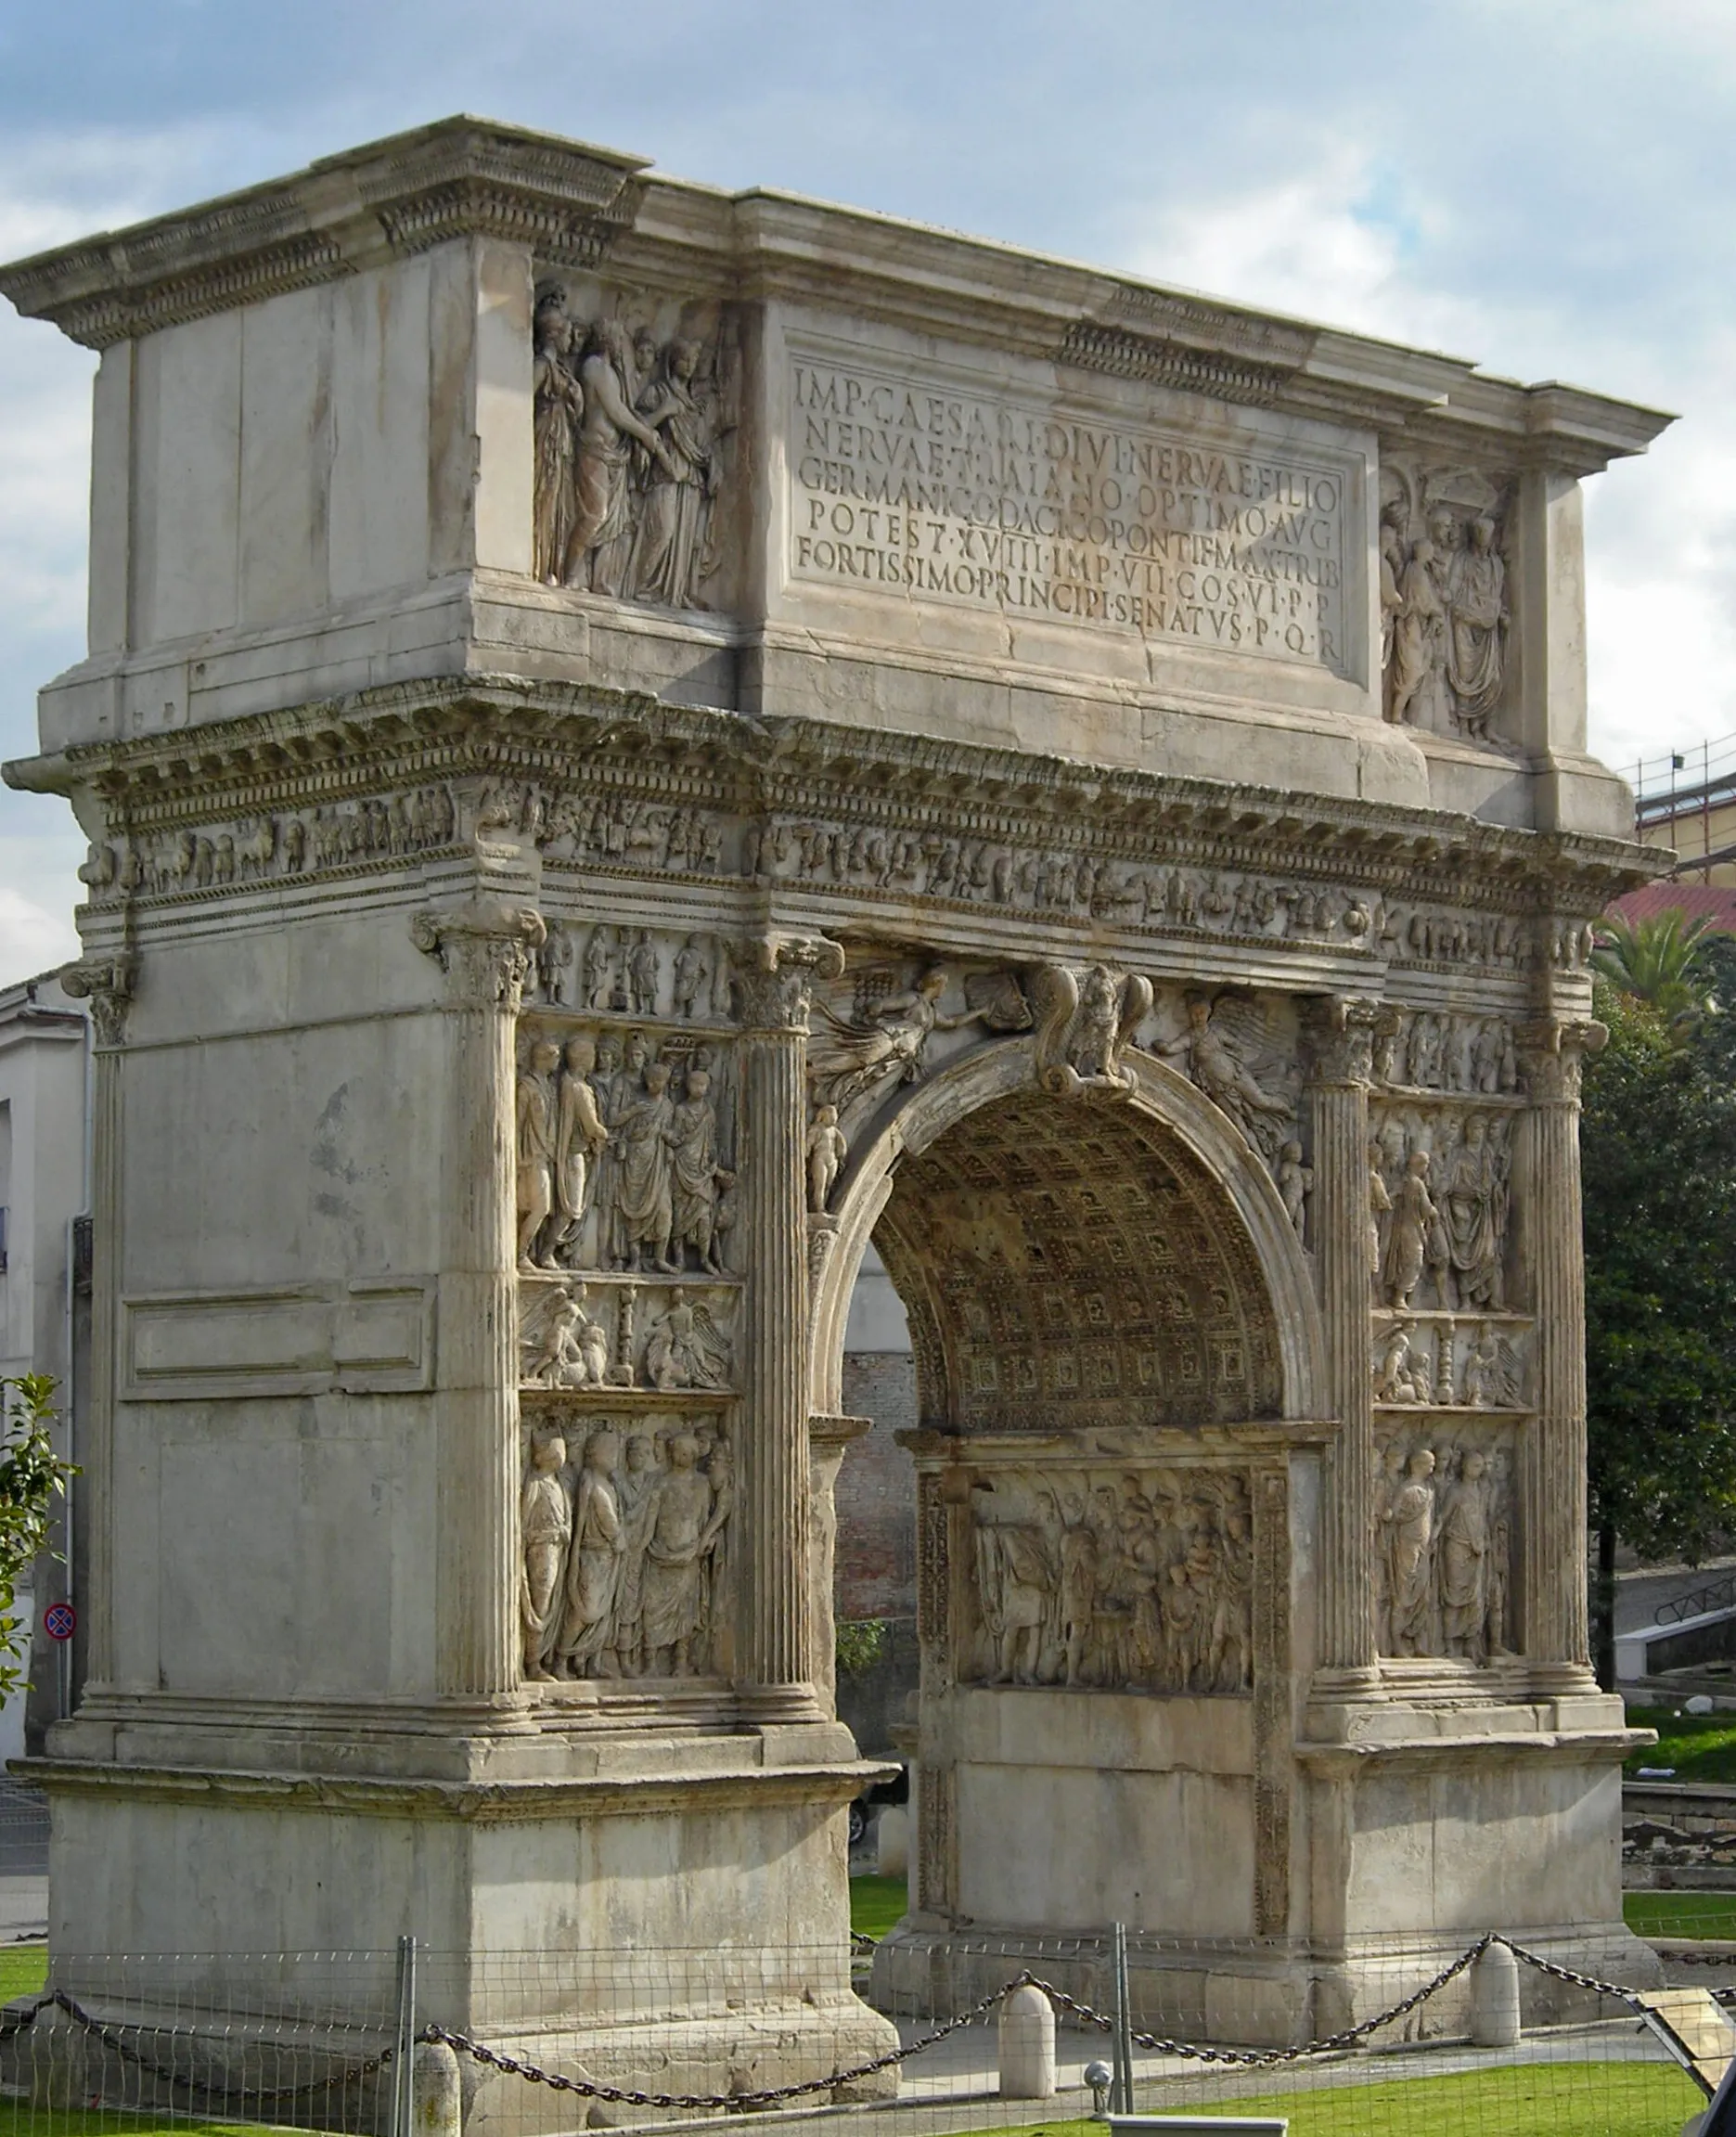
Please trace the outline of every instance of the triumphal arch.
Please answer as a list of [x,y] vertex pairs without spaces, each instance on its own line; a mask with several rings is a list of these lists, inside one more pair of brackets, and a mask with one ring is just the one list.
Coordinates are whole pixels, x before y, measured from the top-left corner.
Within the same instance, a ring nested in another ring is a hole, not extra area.
[[[825,2071],[886,2034],[848,1987],[843,1809],[865,1770],[832,1711],[829,1572],[845,1307],[871,1239],[907,1306],[917,1349],[921,1692],[912,1907],[875,1962],[881,1989],[973,1995],[1022,1943],[1067,1936],[1086,1988],[1109,1925],[1130,1925],[1136,2002],[1283,2039],[1358,2007],[1370,1950],[1443,1953],[1496,1926],[1548,1950],[1617,1925],[1621,1710],[1587,1668],[1577,1100],[1590,1022],[1588,923],[1639,870],[1625,789],[1586,753],[1581,479],[1647,445],[1664,418],[1598,396],[797,198],[714,192],[571,141],[456,119],[0,274],[14,304],[97,352],[88,657],[42,693],[41,753],[7,778],[71,799],[90,839],[77,987],[96,1026],[95,1324],[83,1700],[36,1769],[53,1801],[56,1951],[385,1949],[403,1929],[448,1953],[701,1950],[670,2076]],[[456,2020],[534,2040],[549,2002],[477,1966]]]

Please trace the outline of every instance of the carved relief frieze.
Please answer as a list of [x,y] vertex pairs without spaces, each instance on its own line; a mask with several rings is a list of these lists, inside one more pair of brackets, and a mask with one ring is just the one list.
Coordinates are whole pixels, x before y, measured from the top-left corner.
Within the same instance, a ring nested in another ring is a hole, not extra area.
[[[1012,973],[988,971],[962,972],[945,963],[878,957],[871,950],[849,958],[842,972],[810,996],[806,1075],[814,1120],[829,1110],[832,1125],[864,1120],[904,1087],[919,1082],[951,1050],[982,1036],[1029,1029],[1033,1010],[1022,982]],[[956,1034],[952,1049],[945,1041]]]
[[647,321],[634,328],[612,308],[580,321],[566,284],[549,279],[537,288],[534,318],[534,428],[533,570],[540,581],[674,611],[710,607],[702,590],[717,568],[714,517],[735,425],[734,343],[723,329],[695,335],[679,324],[667,335]]
[[1424,1011],[1393,1011],[1381,1017],[1374,1045],[1372,1071],[1376,1084],[1397,1090],[1511,1098],[1521,1091],[1521,1079],[1513,1027],[1505,1018],[1468,1016]]
[[727,1670],[733,1603],[729,1546],[736,1489],[729,1438],[715,1420],[644,1412],[618,1419],[558,1410],[539,1413],[525,1431],[521,1511],[520,1615],[523,1675],[532,1681],[700,1678]]
[[1370,1161],[1372,1253],[1378,1303],[1401,1311],[1419,1306],[1500,1312],[1507,1303],[1514,1111],[1497,1107],[1382,1102],[1376,1109]]
[[177,896],[397,859],[449,847],[457,837],[457,814],[451,791],[442,784],[300,809],[264,811],[198,827],[162,827],[94,843],[78,871],[96,905],[122,895]]
[[521,1278],[519,1302],[520,1384],[523,1393],[637,1390],[664,1396],[712,1397],[733,1389],[739,1286],[726,1282],[649,1281],[634,1277],[549,1278],[525,1273]]
[[1251,1680],[1254,1553],[1247,1476],[1228,1469],[1064,1463],[982,1474],[972,1481],[968,1622],[960,1679],[993,1685],[1058,1684],[1164,1693],[1232,1693],[1246,1691]]
[[1386,718],[1434,733],[1485,743],[1498,741],[1511,620],[1507,547],[1511,485],[1474,470],[1426,466],[1408,455],[1391,455],[1382,459],[1380,546],[1382,676]]
[[1533,1325],[1527,1318],[1511,1314],[1426,1313],[1378,1315],[1370,1358],[1376,1406],[1503,1410],[1529,1408],[1533,1366]]
[[527,1016],[521,1026],[516,1101],[519,1255],[521,1268],[611,1270],[650,1274],[722,1273],[736,1207],[734,1067],[729,1048],[689,1032],[648,1032]]
[[1514,1603],[1518,1445],[1513,1425],[1497,1421],[1431,1416],[1414,1421],[1377,1419],[1374,1498],[1370,1512],[1377,1650],[1394,1657],[1458,1657],[1479,1664],[1511,1654],[1518,1640]]

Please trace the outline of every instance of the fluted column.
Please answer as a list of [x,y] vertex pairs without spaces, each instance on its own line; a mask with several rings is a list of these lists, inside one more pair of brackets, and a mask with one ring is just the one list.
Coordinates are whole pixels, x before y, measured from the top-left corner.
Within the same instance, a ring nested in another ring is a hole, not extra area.
[[75,1569],[84,1665],[84,1699],[111,1687],[117,1667],[113,1615],[113,1458],[122,1237],[122,1099],[121,1079],[126,1020],[135,980],[135,959],[124,957],[85,959],[61,972],[66,993],[88,1002],[93,1029],[91,1349],[87,1399],[78,1456],[82,1471],[75,1488],[84,1495],[86,1549]]
[[1536,1673],[1582,1685],[1588,1678],[1586,1477],[1586,1344],[1582,1212],[1578,1130],[1581,1076],[1584,1056],[1600,1051],[1608,1036],[1604,1025],[1588,1021],[1550,1016],[1520,1028],[1516,1036],[1529,1104],[1520,1119],[1515,1167],[1519,1266],[1536,1323],[1536,1418],[1522,1442],[1521,1494],[1523,1648]]
[[1370,1513],[1373,1487],[1369,1091],[1374,1013],[1366,1004],[1331,997],[1310,1005],[1308,1020],[1313,1175],[1311,1243],[1327,1348],[1330,1400],[1340,1429],[1326,1456],[1321,1507],[1318,1684],[1323,1690],[1352,1695],[1378,1685],[1371,1574]]
[[478,898],[462,906],[417,914],[414,939],[445,972],[447,1107],[444,1144],[437,1454],[436,1680],[441,1697],[465,1703],[501,1704],[516,1693],[520,1682],[515,1202],[514,1149],[515,1021],[533,948],[544,938],[544,924],[534,909]]
[[741,1523],[745,1540],[737,1670],[745,1711],[766,1721],[815,1719],[824,1711],[812,1680],[808,1546],[810,1480],[807,1394],[807,1281],[804,1179],[806,1030],[809,990],[814,973],[842,969],[842,953],[835,945],[805,938],[769,937],[755,942],[739,958],[733,978],[740,1032],[739,1047],[746,1291],[742,1345],[744,1415],[739,1455]]

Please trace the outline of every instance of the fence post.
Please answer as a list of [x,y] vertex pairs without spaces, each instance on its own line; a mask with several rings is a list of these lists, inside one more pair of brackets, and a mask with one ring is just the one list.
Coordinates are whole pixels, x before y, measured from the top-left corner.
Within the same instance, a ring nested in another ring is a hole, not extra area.
[[391,2137],[412,2137],[414,2105],[413,2065],[415,2040],[416,1940],[413,1935],[402,1935],[397,1941],[396,2032],[392,2066]]
[[1113,1987],[1113,2078],[1111,2093],[1111,2112],[1126,2115],[1134,2112],[1130,2007],[1125,1925],[1118,1921],[1113,1926],[1112,1951]]

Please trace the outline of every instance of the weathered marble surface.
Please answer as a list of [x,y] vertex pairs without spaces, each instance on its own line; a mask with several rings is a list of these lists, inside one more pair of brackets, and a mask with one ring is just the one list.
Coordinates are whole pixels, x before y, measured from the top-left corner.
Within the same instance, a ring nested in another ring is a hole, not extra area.
[[[1495,1920],[1540,1939],[1614,1924],[1620,1715],[1587,1670],[1575,1102],[1590,1025],[1587,924],[1641,871],[1620,784],[1585,756],[1579,479],[1656,434],[1648,411],[804,201],[713,195],[577,145],[455,120],[160,225],[0,271],[14,302],[99,348],[89,658],[43,694],[43,753],[7,778],[71,797],[92,841],[76,988],[98,1033],[87,1682],[52,1745],[57,1949],[387,1949],[399,1928],[478,1950],[690,1941],[771,1966],[781,2071],[829,2070],[838,2012],[867,2047],[886,2035],[848,1996],[842,1809],[866,1774],[830,1710],[830,1484],[851,1432],[838,1382],[851,1284],[872,1236],[907,1306],[919,1377],[921,1687],[912,1915],[878,1957],[881,1984],[974,1996],[971,1937],[1100,1936],[1138,1885],[1137,1928],[1189,1941],[1208,2028],[1233,1938],[1264,1938],[1262,2029],[1279,2036],[1364,2001],[1359,1938],[1399,1934],[1431,1952]],[[790,1946],[822,1948],[812,2006],[784,2003]]]

